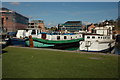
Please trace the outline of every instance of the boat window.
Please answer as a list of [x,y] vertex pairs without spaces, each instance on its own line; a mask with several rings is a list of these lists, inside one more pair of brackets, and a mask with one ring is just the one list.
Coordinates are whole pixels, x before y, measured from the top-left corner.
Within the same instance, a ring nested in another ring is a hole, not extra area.
[[57,36],[57,40],[60,40],[60,36]]
[[91,36],[87,36],[88,40],[90,37]]
[[100,37],[97,38],[100,39]]
[[72,37],[71,38],[72,40]]
[[77,39],[77,36],[76,37]]
[[93,39],[95,39],[95,36],[92,36]]
[[81,36],[82,35],[78,36],[81,37]]
[[27,32],[30,30],[26,29],[26,33]]
[[105,39],[107,38],[105,37],[104,37]]
[[66,35],[65,37],[64,35],[64,39],[67,39]]
[[32,34],[36,34],[36,31],[34,30],[32,30]]
[[102,40],[102,37],[101,38]]
[[107,38],[110,39],[110,37]]
[[6,17],[6,20],[8,20],[8,17]]

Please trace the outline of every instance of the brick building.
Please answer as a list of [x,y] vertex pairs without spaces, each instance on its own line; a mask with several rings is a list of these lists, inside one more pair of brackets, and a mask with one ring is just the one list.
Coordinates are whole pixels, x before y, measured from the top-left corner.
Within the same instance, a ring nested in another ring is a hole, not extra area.
[[0,14],[1,13],[2,14],[1,18],[2,28],[6,30],[8,32],[14,32],[18,30],[19,29],[24,29],[28,27],[28,23],[29,19],[26,17],[16,12],[6,8],[1,8]]

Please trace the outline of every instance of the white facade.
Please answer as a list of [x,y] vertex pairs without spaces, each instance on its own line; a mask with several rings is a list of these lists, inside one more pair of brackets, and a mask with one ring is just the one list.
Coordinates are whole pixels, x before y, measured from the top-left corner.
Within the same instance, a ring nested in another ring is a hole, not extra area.
[[110,37],[111,40],[112,38],[112,31],[114,26],[110,25],[106,25],[108,26],[101,27],[97,27],[94,29],[96,32],[96,34],[107,35],[111,36]]
[[[114,26],[111,25],[107,26],[109,25],[102,27],[96,27],[95,29],[98,34],[103,34],[107,35],[107,30],[112,31]],[[105,30],[105,31],[104,32],[104,30]]]

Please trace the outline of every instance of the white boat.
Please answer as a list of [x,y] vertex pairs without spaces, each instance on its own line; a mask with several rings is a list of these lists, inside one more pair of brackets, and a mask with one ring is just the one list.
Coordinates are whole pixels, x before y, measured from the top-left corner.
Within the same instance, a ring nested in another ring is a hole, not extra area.
[[28,29],[19,30],[17,31],[16,38],[28,38],[31,34],[34,38],[35,37],[38,35],[39,32],[40,34],[41,30],[37,28],[26,28]]
[[80,41],[80,48],[79,46],[80,51],[86,51],[99,52],[107,52],[111,50],[112,50],[113,46],[114,48],[115,42],[112,38],[111,40],[111,36],[106,35],[94,34],[85,34],[84,37],[84,41]]

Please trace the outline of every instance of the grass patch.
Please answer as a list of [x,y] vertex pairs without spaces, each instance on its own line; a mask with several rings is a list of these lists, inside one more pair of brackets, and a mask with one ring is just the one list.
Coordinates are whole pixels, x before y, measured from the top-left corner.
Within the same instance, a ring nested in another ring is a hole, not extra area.
[[50,51],[52,50],[41,50],[37,49],[23,48],[8,47],[4,50],[7,51],[7,52],[2,55],[3,63],[2,62],[3,70],[3,78],[118,78],[118,56],[110,55],[91,54],[83,54],[72,52]]

